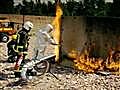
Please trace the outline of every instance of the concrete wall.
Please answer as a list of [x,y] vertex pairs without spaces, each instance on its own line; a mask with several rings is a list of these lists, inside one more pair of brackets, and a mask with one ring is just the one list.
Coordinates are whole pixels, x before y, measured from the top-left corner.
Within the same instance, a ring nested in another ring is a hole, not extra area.
[[94,56],[100,56],[106,58],[108,51],[111,47],[115,49],[120,49],[120,20],[119,18],[105,17],[63,17],[62,22],[62,30],[63,28],[62,35],[62,50],[67,53],[71,51],[72,50],[77,50],[81,51],[84,47],[86,45],[83,45],[87,42],[88,45],[90,45],[90,43],[95,43],[95,47],[94,54],[97,54]]
[[[67,53],[71,51],[72,50],[76,50],[80,51],[84,48],[86,41],[89,45],[91,43],[95,43],[96,45],[96,54],[99,56],[106,57],[107,51],[108,53],[108,48],[113,47],[111,48],[116,48],[117,46],[120,50],[120,20],[119,18],[105,17],[79,17],[65,16],[67,17],[62,17],[62,26],[61,28],[62,32],[62,36],[61,40],[62,44],[62,50]],[[48,23],[51,23],[53,21],[54,17],[40,16],[31,16],[28,15],[24,16],[24,21],[25,21],[29,20],[33,22],[34,25],[33,32],[37,30],[43,26]],[[14,15],[4,14],[0,14],[0,17],[6,17],[10,19],[10,21],[19,23],[23,23],[23,15]],[[35,37],[32,37],[30,44],[32,48],[35,44]]]
[[63,51],[65,51],[67,53],[71,51],[72,50],[76,50],[81,51],[83,46],[84,46],[84,44],[87,40],[87,36],[85,32],[86,28],[86,21],[84,17],[63,17],[62,22],[62,47]]
[[23,21],[28,21],[28,20],[33,22],[34,26],[33,31],[37,30],[42,27],[46,24],[51,23],[53,21],[54,17],[43,16],[39,16],[25,15],[26,16],[21,15],[7,14],[0,14],[0,17],[6,17],[12,22],[21,23],[22,25]]

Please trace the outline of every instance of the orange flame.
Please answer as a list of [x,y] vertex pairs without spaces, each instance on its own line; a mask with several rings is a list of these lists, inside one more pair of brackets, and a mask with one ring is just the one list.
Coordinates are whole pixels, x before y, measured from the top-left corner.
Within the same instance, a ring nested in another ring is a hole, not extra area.
[[92,57],[94,58],[89,58],[89,51],[85,50],[80,55],[79,52],[75,51],[76,50],[71,50],[70,54],[69,52],[68,55],[70,58],[74,58],[74,65],[76,69],[84,71],[88,73],[92,73],[98,71],[98,70],[102,70],[102,71],[107,69],[108,70],[114,72],[119,72],[116,74],[120,74],[120,61],[114,61],[110,59],[112,59],[112,55],[111,51],[110,54],[108,58],[106,59],[108,60],[104,60],[101,58],[96,58]]
[[[61,21],[61,17],[63,13],[61,8],[60,5],[60,1],[58,0],[56,7],[56,16],[52,24],[55,26],[55,30],[54,34],[55,40],[57,44],[60,44],[60,33]],[[55,46],[55,52],[56,56],[55,60],[58,61],[59,59],[59,54],[60,46]]]
[[113,61],[113,56],[112,52],[114,51],[110,51],[110,56],[107,58],[107,62],[106,67],[111,70],[118,71],[119,71],[120,74],[120,57],[119,60],[115,61],[114,59]]

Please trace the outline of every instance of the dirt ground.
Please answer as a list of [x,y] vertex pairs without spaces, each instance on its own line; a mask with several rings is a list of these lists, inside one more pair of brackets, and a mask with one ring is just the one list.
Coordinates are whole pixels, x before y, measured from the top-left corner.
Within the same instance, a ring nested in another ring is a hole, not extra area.
[[6,56],[7,56],[5,51],[7,51],[6,44],[0,44],[1,48],[0,59],[0,90],[120,90],[120,76],[116,75],[110,75],[112,74],[107,75],[95,74],[96,73],[88,74],[84,72],[75,70],[72,68],[66,67],[59,65],[53,64],[51,67],[51,73],[49,72],[42,76],[34,76],[32,80],[30,81],[25,85],[21,85],[18,81],[19,78],[15,78],[13,74],[13,68],[15,63],[8,63],[7,60]]

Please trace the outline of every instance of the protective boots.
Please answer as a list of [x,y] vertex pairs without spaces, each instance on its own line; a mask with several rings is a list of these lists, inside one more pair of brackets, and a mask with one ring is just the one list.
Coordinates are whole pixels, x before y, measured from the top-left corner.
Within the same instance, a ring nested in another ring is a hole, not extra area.
[[27,75],[30,76],[36,76],[37,74],[37,72],[33,69],[28,69],[27,71]]

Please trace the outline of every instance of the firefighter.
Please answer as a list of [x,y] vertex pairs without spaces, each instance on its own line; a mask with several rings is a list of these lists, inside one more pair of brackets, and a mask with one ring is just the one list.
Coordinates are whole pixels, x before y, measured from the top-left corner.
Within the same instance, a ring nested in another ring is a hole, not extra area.
[[14,62],[17,55],[17,51],[16,53],[14,49],[16,43],[17,35],[12,35],[11,42],[10,40],[7,44],[8,52],[8,62]]
[[[35,49],[35,52],[38,52],[38,57],[35,58],[38,59],[39,59],[43,56],[45,48],[46,48],[47,44],[46,43],[48,42],[53,45],[57,45],[55,43],[55,41],[50,34],[53,30],[53,26],[49,24],[48,23],[45,27],[45,28],[40,29],[39,32],[35,33],[38,35],[36,35],[37,39],[36,38],[36,43],[33,44],[37,45]],[[26,81],[25,80],[27,81],[29,78],[28,72],[29,74],[30,72],[32,76],[34,76],[38,73],[37,72],[34,68],[34,67],[31,66],[31,62],[32,64],[31,60],[29,64],[29,62],[23,65],[23,67],[21,71],[21,76],[22,80]],[[33,57],[35,57],[36,53],[35,54]]]
[[52,25],[51,24],[47,24],[46,26],[38,31],[36,37],[37,37],[36,41],[36,45],[37,45],[35,49],[35,52],[38,52],[38,56],[37,59],[39,59],[43,57],[44,55],[45,50],[48,44],[57,45],[52,35],[51,34],[52,31],[54,30]]
[[18,73],[20,73],[20,67],[22,67],[22,66],[25,62],[25,58],[27,54],[27,53],[29,42],[30,37],[29,39],[29,33],[33,27],[33,23],[29,21],[26,21],[23,26],[21,30],[19,31],[17,35],[17,39],[15,47],[15,49],[18,53],[18,55],[15,66],[14,67],[15,71],[15,75],[18,75],[16,74],[20,75]]

